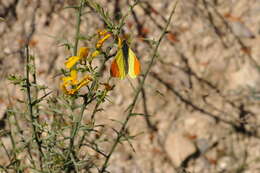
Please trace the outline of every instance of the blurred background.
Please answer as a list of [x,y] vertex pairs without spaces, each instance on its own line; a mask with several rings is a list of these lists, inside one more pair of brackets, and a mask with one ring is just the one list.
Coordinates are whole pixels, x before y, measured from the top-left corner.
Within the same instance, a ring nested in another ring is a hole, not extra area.
[[[128,145],[120,145],[113,156],[108,170],[113,173],[167,173],[172,172],[211,173],[260,173],[260,116],[260,67],[260,0],[179,0],[170,28],[159,49],[158,56],[144,87],[135,111],[149,115],[131,118],[129,125],[129,132],[134,135],[139,134],[132,142],[135,151]],[[6,109],[25,97],[21,91],[7,80],[8,75],[13,74],[23,75],[25,59],[23,50],[26,40],[29,40],[30,49],[36,60],[38,83],[48,86],[55,93],[60,93],[59,86],[60,79],[56,76],[64,66],[64,59],[70,56],[70,52],[61,45],[66,42],[73,42],[76,20],[75,11],[64,7],[76,5],[78,1],[72,0],[0,0],[0,104],[0,130],[9,128],[6,124]],[[164,27],[175,1],[171,0],[141,0],[129,14],[123,29],[125,34],[131,35],[132,41],[131,47],[141,61],[143,72],[150,61],[153,48],[151,40],[157,40]],[[116,87],[110,94],[110,101],[103,105],[104,111],[97,116],[99,121],[116,125],[111,119],[121,120],[125,119],[125,111],[130,102],[133,95],[131,84],[137,84],[139,80],[122,80],[112,79]],[[86,37],[105,27],[104,21],[87,6],[86,13],[82,18],[81,35]],[[108,11],[112,18],[116,21],[128,11],[129,4],[133,4],[133,0],[95,0]],[[0,152],[0,165],[7,165],[7,160],[1,147]],[[1,141],[11,148],[11,140],[5,136],[0,136]],[[109,77],[110,60],[104,72],[104,77]],[[89,42],[82,40],[79,46],[88,46]]]

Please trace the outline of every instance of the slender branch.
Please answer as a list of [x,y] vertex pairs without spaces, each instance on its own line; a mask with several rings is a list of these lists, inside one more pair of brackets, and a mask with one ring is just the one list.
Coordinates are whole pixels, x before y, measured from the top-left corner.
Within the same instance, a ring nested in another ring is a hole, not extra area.
[[30,114],[31,123],[33,130],[33,134],[35,138],[37,144],[38,150],[40,154],[39,158],[40,160],[40,166],[42,171],[42,156],[44,156],[41,145],[41,142],[40,137],[37,131],[36,124],[35,126],[36,121],[37,121],[35,116],[33,114],[33,107],[31,94],[31,90],[30,85],[31,85],[29,75],[30,77],[29,70],[30,72],[29,67],[30,60],[29,49],[27,45],[26,50],[26,89],[28,102],[29,116]]
[[[69,160],[71,152],[73,151],[74,144],[74,140],[79,128],[79,126],[81,122],[84,112],[85,109],[87,104],[87,101],[84,97],[84,102],[81,108],[80,115],[77,117],[76,118],[74,122],[72,131],[71,131],[69,147],[68,152],[66,158],[66,163]],[[77,55],[77,51],[79,39],[80,30],[81,20],[82,11],[84,0],[80,0],[80,4],[78,8],[77,9],[77,21],[76,28],[75,39],[73,53],[75,57]],[[70,168],[68,166],[66,169],[66,172],[70,172]]]
[[[80,114],[77,118],[76,116],[76,120],[74,122],[73,129],[71,133],[70,140],[69,149],[67,154],[66,161],[68,161],[70,157],[73,150],[75,137],[78,132],[79,128],[81,122],[83,117],[84,111],[88,103],[87,104],[87,100],[88,99],[84,98],[84,102],[81,108]],[[68,168],[67,167],[66,172],[70,172],[70,169]]]
[[[97,76],[92,83],[91,87],[90,88],[90,92],[89,90],[88,94],[83,97],[84,98],[84,102],[81,108],[80,114],[74,122],[73,129],[71,133],[70,140],[69,149],[66,157],[66,161],[68,161],[70,157],[74,147],[74,144],[75,138],[78,133],[82,119],[83,119],[83,115],[86,108],[88,104],[90,104],[93,100],[93,93],[94,89],[98,83],[99,77],[100,76]],[[105,62],[108,60],[106,59],[102,62],[101,66],[98,71],[98,74],[102,71],[105,66]],[[68,168],[67,166],[66,172],[70,172],[69,166]],[[83,137],[81,138],[84,138],[84,134]],[[79,140],[82,141],[82,140],[83,139]]]
[[77,22],[76,27],[75,40],[73,52],[74,56],[78,55],[77,54],[78,43],[79,41],[80,29],[81,21],[82,11],[84,0],[81,0],[80,2],[80,6],[78,7],[77,14]]
[[151,132],[154,132],[158,130],[155,124],[152,124],[152,123],[149,117],[149,114],[146,100],[147,100],[145,88],[143,86],[141,90],[141,91],[143,103],[143,106],[145,117],[144,116],[147,125]]
[[100,171],[98,172],[103,173],[105,172],[109,161],[112,155],[120,141],[122,137],[128,122],[133,112],[133,110],[136,104],[138,97],[141,92],[143,86],[150,70],[154,63],[155,59],[157,56],[158,49],[160,44],[166,33],[176,8],[177,4],[178,1],[176,1],[174,5],[169,18],[165,27],[158,40],[155,48],[153,52],[152,58],[149,64],[147,69],[144,74],[144,76],[140,83],[139,87],[129,108],[129,111],[125,120],[119,132],[115,141],[110,150]]

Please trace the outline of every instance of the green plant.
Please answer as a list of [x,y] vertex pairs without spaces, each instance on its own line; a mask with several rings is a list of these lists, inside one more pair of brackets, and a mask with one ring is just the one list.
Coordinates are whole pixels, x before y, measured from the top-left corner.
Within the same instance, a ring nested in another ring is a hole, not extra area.
[[[135,113],[134,109],[147,77],[157,56],[158,49],[162,40],[166,33],[176,7],[176,2],[174,5],[169,18],[158,40],[155,41],[152,56],[147,68],[143,72],[139,85],[135,91],[135,94],[127,110],[126,116],[119,129],[112,128],[116,134],[115,139],[109,139],[104,134],[104,128],[108,128],[106,124],[97,124],[95,115],[102,110],[101,105],[108,100],[108,94],[114,87],[110,81],[111,78],[104,79],[102,75],[105,65],[110,58],[121,56],[111,51],[113,47],[118,48],[117,52],[121,51],[122,56],[129,56],[129,54],[125,55],[125,51],[132,51],[127,45],[120,47],[120,39],[123,38],[122,29],[128,14],[127,12],[118,22],[113,21],[108,13],[99,4],[94,1],[88,0],[80,0],[79,5],[70,7],[74,9],[77,15],[76,31],[74,40],[74,44],[68,43],[64,44],[74,53],[65,62],[65,68],[61,70],[61,87],[62,93],[55,93],[49,90],[47,86],[42,86],[37,83],[37,69],[34,62],[36,57],[31,56],[28,44],[25,49],[26,64],[25,73],[23,77],[13,75],[8,78],[13,84],[18,85],[26,96],[25,100],[20,102],[25,106],[20,110],[14,107],[9,109],[7,113],[9,122],[10,130],[5,133],[9,135],[12,142],[12,153],[5,150],[11,164],[0,167],[5,172],[12,170],[16,172],[80,172],[84,171],[88,172],[97,171],[101,173],[107,172],[107,168],[111,157],[115,151],[119,143],[128,142],[131,146],[131,141],[136,135],[130,135],[127,131],[129,121],[131,117],[144,114]],[[81,22],[86,6],[95,11],[102,19],[106,25],[105,30],[100,30],[88,37],[82,36],[80,32]],[[90,104],[94,104],[92,112],[88,117],[89,121],[83,123],[83,117],[86,109],[91,108]],[[94,46],[84,47],[77,48],[81,40],[88,41],[95,41]],[[111,148],[106,152],[101,146],[102,142],[111,142]],[[97,67],[91,62],[98,58],[102,61]],[[136,1],[133,5],[129,7],[129,13],[140,2]],[[86,148],[90,149],[95,152],[86,152]],[[124,64],[118,69],[126,68]]]

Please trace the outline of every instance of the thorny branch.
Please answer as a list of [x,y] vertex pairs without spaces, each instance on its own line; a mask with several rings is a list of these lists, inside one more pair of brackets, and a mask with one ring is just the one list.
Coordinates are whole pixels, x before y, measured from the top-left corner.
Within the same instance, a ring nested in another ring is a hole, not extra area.
[[145,72],[141,82],[138,89],[137,90],[133,100],[129,107],[129,110],[126,118],[122,125],[121,129],[119,131],[116,139],[109,152],[101,169],[99,172],[102,173],[104,173],[106,170],[109,160],[116,148],[120,141],[123,136],[124,132],[126,129],[128,122],[130,119],[137,101],[138,97],[141,92],[142,88],[143,87],[149,72],[150,72],[151,68],[152,67],[157,56],[158,49],[162,40],[167,32],[168,27],[170,23],[176,8],[178,0],[174,4],[166,25],[159,38],[153,52],[151,60],[146,71]]

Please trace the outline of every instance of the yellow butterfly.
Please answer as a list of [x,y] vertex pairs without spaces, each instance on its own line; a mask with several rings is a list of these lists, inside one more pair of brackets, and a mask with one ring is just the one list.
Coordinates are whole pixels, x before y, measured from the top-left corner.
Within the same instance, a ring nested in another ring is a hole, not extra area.
[[118,38],[118,50],[114,60],[112,61],[110,72],[112,77],[117,77],[121,79],[123,79],[125,78],[127,74],[132,78],[136,78],[140,73],[141,69],[141,66],[139,61],[135,54],[128,45],[126,40],[121,41],[123,40],[120,38]]

